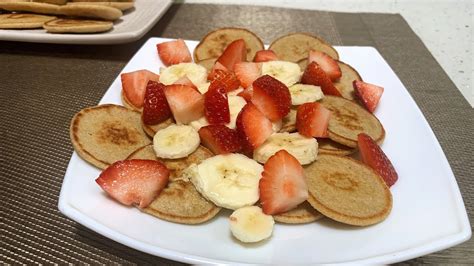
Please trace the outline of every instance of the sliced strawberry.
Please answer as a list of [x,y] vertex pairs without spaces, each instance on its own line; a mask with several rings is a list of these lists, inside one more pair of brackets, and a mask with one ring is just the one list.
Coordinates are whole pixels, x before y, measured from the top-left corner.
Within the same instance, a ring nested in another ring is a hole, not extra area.
[[243,62],[239,63],[237,63],[234,68],[234,70],[235,74],[240,82],[242,87],[247,88],[259,77],[260,77],[262,72],[261,67],[261,63]]
[[116,200],[125,205],[137,204],[141,208],[145,208],[159,195],[163,188],[167,185],[169,177],[169,170],[161,162],[154,160],[141,160],[135,159],[131,160],[118,161],[111,165],[103,171],[96,180],[100,187]]
[[214,75],[215,75],[217,70],[221,70],[223,71],[230,72],[227,68],[217,61],[216,61],[214,65],[210,71],[207,78],[210,82],[211,81],[214,79]]
[[332,81],[337,81],[342,75],[341,69],[340,68],[336,60],[335,60],[324,52],[314,50],[310,50],[309,55],[308,62],[316,62],[323,70],[331,80]]
[[197,91],[193,88],[189,86],[177,84],[165,86],[164,92],[172,113],[176,122],[179,124],[187,124],[192,121],[196,120],[200,118],[204,115],[204,96]]
[[273,133],[272,124],[268,118],[262,113],[251,103],[247,103],[242,109],[237,117],[236,124],[237,133],[238,132],[242,142],[243,149],[245,153],[251,153],[254,149],[258,147]]
[[265,62],[278,60],[278,58],[276,54],[271,50],[259,50],[261,51],[257,51],[253,60],[255,62]]
[[358,146],[361,156],[363,162],[367,165],[375,170],[384,180],[388,187],[390,187],[395,184],[398,179],[398,175],[392,164],[381,148],[379,146],[371,137],[364,133],[360,133],[358,136]]
[[284,117],[290,112],[291,102],[291,95],[287,86],[281,82],[274,78],[269,75],[264,75],[253,82],[252,86],[253,88],[253,93],[251,101],[267,118],[274,122],[278,121]]
[[161,60],[166,66],[187,62],[192,62],[191,54],[185,42],[181,39],[176,39],[178,40],[165,42],[157,44],[157,48],[159,56]]
[[208,91],[204,94],[205,100],[204,104],[205,110],[205,114],[207,121],[211,124],[224,124],[230,122],[230,114],[227,94],[226,93],[226,88],[224,84],[218,81],[213,81],[210,85]]
[[164,121],[171,117],[172,114],[165,96],[164,91],[165,86],[161,83],[154,81],[149,81],[146,89],[144,102],[142,115],[142,119],[145,125],[154,125]]
[[149,80],[151,80],[159,82],[159,75],[147,70],[139,70],[133,72],[125,73],[121,74],[121,79],[123,92],[125,96],[129,103],[138,108],[141,108],[143,105],[145,93],[146,88]]
[[366,108],[366,109],[372,113],[374,112],[383,93],[384,89],[384,88],[376,85],[357,80],[353,80],[353,87],[356,93],[355,93],[360,100]]
[[328,137],[327,128],[328,128],[329,120],[331,115],[331,111],[326,108],[318,102],[311,102],[309,103],[305,103],[299,106],[297,110],[296,123],[296,127],[298,132],[302,135],[309,137]]
[[331,80],[320,66],[315,62],[311,62],[307,67],[301,79],[301,83],[306,84],[314,85],[316,86],[320,86],[324,94],[327,95],[342,96],[338,89],[334,86]]
[[241,92],[240,92],[236,95],[243,97],[247,102],[251,102],[251,100],[253,93],[253,88],[254,87],[250,86],[248,87]]
[[217,81],[223,84],[225,88],[225,91],[228,92],[238,89],[240,86],[240,82],[237,78],[233,72],[223,70],[219,69],[215,69],[214,71],[213,78],[210,80],[212,84],[212,82],[216,82]]
[[243,39],[239,39],[232,42],[227,46],[222,54],[217,60],[220,63],[229,70],[232,71],[234,70],[234,66],[235,64],[246,60],[247,53],[245,41]]
[[270,215],[282,213],[292,209],[304,201],[308,198],[308,189],[305,180],[304,172],[303,168],[296,158],[294,157],[285,150],[280,150],[277,153],[270,157],[264,165],[264,169],[259,184],[260,201],[264,213]]
[[238,152],[242,149],[241,141],[238,134],[235,130],[229,128],[223,125],[207,125],[209,126],[202,127],[199,131],[200,138],[203,145],[213,152],[215,154],[221,154]]

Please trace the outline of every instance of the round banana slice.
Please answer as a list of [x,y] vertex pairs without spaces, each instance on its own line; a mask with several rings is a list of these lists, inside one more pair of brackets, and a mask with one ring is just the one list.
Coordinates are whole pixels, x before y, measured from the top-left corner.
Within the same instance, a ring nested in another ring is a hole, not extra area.
[[298,133],[288,133],[276,133],[270,136],[262,145],[257,148],[254,152],[253,158],[260,163],[264,163],[272,156],[278,151],[283,149],[292,155],[303,165],[308,164],[316,160],[318,151],[318,144],[315,138],[310,138],[303,136]]
[[182,63],[163,68],[160,69],[160,82],[166,85],[172,84],[182,77],[187,76],[191,81],[194,85],[198,86],[203,83],[206,83],[207,79],[207,72],[206,68],[200,65],[193,63]]
[[202,94],[204,94],[208,91],[210,84],[210,82],[205,82],[207,83],[202,83],[198,85],[197,86],[198,91]]
[[193,165],[187,170],[188,175],[198,191],[206,198],[218,206],[234,210],[246,206],[250,206],[259,200],[259,181],[263,170],[263,166],[241,154],[226,154],[224,155],[218,155],[207,159],[203,161],[198,165]]
[[230,223],[230,229],[235,238],[243,242],[248,243],[258,242],[262,240],[266,239],[270,237],[272,233],[274,225],[274,220],[271,215],[267,215],[263,213],[262,209],[256,206],[246,206],[238,209],[232,213],[229,219]]
[[185,125],[176,125],[172,125],[158,131],[155,135],[153,139],[153,147],[157,157],[171,159],[183,158],[187,156],[193,152],[199,147],[200,141],[199,134],[193,127]]
[[295,84],[291,86],[290,85],[289,90],[291,95],[291,99],[292,105],[300,105],[309,102],[314,102],[319,100],[323,98],[325,96],[324,95],[320,87],[318,86],[303,84]]
[[301,77],[303,73],[300,68],[298,64],[292,62],[282,61],[271,61],[267,62],[262,62],[262,75],[269,75],[282,82],[288,87],[300,81]]

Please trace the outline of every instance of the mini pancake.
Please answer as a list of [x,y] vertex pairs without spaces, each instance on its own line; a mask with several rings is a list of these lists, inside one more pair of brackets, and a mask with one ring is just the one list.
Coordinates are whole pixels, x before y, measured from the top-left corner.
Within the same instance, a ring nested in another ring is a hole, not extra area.
[[109,30],[113,28],[113,23],[109,21],[90,20],[80,19],[57,19],[46,22],[43,26],[48,32],[53,33],[93,33],[104,32]]
[[290,133],[296,131],[296,116],[297,112],[296,108],[292,108],[287,116],[285,116],[282,120],[282,128],[278,131],[281,132],[288,132]]
[[34,14],[28,14],[17,13],[13,14],[0,14],[0,29],[14,29],[37,28],[42,28],[43,24],[47,22],[56,18],[57,17],[51,16],[42,15]]
[[331,96],[326,96],[319,102],[325,107],[331,111],[331,115],[328,127],[328,135],[331,140],[349,147],[356,148],[357,146],[357,137],[359,133],[365,133],[374,139],[377,143],[381,144],[385,136],[385,132],[383,127],[379,120],[372,114],[367,111],[366,109],[354,102],[341,97]]
[[174,124],[174,120],[171,118],[168,119],[158,124],[154,125],[145,125],[142,119],[142,125],[143,129],[146,133],[146,134],[152,138],[153,138],[157,131],[161,129],[165,128],[172,124]]
[[315,50],[324,52],[330,56],[335,59],[339,59],[339,55],[335,49],[325,41],[317,37],[307,33],[293,33],[281,37],[273,41],[270,45],[269,50],[273,50],[279,59],[280,60],[295,62],[307,58],[310,50]]
[[59,7],[60,14],[68,16],[74,16],[101,19],[113,21],[119,18],[123,15],[122,11],[116,8],[107,6],[91,5],[64,5]]
[[315,221],[323,217],[323,215],[317,211],[306,201],[291,210],[277,215],[273,215],[274,220],[281,223],[293,224],[297,224],[308,223]]
[[213,155],[209,150],[201,146],[194,152],[186,158],[172,160],[166,159],[157,159],[152,145],[148,145],[140,148],[129,156],[127,159],[142,159],[161,160],[170,171],[170,181],[167,186],[149,206],[143,209],[144,212],[168,221],[185,224],[197,224],[205,222],[213,218],[221,209],[203,198],[191,182],[183,179],[182,174],[183,170],[193,163],[197,164]]
[[318,143],[318,154],[327,154],[338,155],[342,156],[349,155],[355,152],[356,150],[355,148],[351,148],[333,141],[331,139],[325,138],[319,138],[317,139]]
[[325,216],[337,221],[347,224],[359,226],[365,226],[377,223],[382,221],[387,217],[391,210],[392,206],[392,196],[390,191],[383,180],[374,170],[360,162],[350,158],[346,157],[331,155],[320,155],[316,161],[305,168],[306,182],[308,186],[309,197],[308,202],[317,210]]
[[[340,91],[343,97],[350,100],[354,100],[356,98],[354,92],[352,82],[355,80],[363,80],[359,74],[353,67],[348,64],[341,61],[337,61],[338,65],[341,70],[341,78],[337,81],[333,83],[336,88]],[[308,63],[308,59],[303,59],[297,62],[303,71],[305,70]]]
[[59,6],[57,5],[45,3],[25,2],[0,2],[0,9],[9,10],[7,11],[25,12],[29,12],[43,14],[50,14],[57,15],[61,14],[59,11]]
[[198,62],[198,64],[206,68],[208,72],[211,70],[215,63],[217,59],[218,58],[207,58],[209,59],[205,59]]
[[124,11],[130,9],[134,7],[134,2],[109,2],[104,1],[100,2],[68,2],[67,5],[92,5],[107,6],[119,9],[122,11]]
[[136,0],[70,0],[70,2],[133,2]]
[[242,39],[245,41],[247,50],[247,60],[251,62],[253,59],[257,51],[265,49],[262,41],[257,35],[250,31],[246,29],[240,28],[221,28],[210,32],[201,40],[197,46],[194,51],[194,61],[198,63],[202,60],[210,58],[218,58],[222,53],[227,46],[233,41],[238,39]]
[[67,0],[31,0],[31,2],[46,3],[58,5],[63,5],[67,3],[69,1]]
[[140,147],[150,144],[151,141],[143,130],[141,124],[141,117],[139,112],[131,110],[121,106],[108,104],[82,109],[72,119],[70,127],[70,137],[74,148],[79,155],[86,161],[99,168],[104,169],[111,164],[119,160],[123,160],[131,153]]

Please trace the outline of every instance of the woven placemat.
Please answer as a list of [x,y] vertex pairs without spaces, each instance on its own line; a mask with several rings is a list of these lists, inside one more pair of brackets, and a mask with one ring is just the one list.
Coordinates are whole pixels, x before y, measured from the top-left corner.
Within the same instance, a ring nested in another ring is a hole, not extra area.
[[[474,170],[474,163],[472,159],[474,123],[473,110],[423,44],[400,15],[380,14],[352,14],[246,6],[175,4],[149,33],[139,41],[130,44],[111,46],[86,46],[0,42],[0,128],[1,132],[0,159],[0,263],[26,263],[151,264],[178,264],[134,250],[101,236],[66,218],[57,211],[57,202],[64,174],[73,149],[70,143],[68,128],[71,117],[80,109],[97,104],[106,90],[126,63],[148,37],[155,36],[199,39],[210,30],[222,26],[246,27],[255,32],[268,43],[278,36],[294,31],[304,31],[319,35],[335,45],[367,45],[376,47],[394,70],[414,98],[432,127],[446,154],[460,186],[470,218],[473,217],[474,186],[470,179]],[[474,263],[473,240],[455,247],[410,261],[407,263]]]

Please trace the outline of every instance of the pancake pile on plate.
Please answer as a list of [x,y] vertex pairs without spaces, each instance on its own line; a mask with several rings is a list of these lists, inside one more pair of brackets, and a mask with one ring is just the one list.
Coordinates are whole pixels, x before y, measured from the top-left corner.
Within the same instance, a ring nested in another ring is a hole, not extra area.
[[[192,55],[182,39],[157,43],[158,54],[164,66],[158,74],[144,69],[121,74],[122,87],[121,96],[122,106],[108,104],[83,109],[74,116],[71,123],[71,140],[76,151],[85,160],[103,171],[96,181],[113,198],[126,205],[134,205],[144,212],[164,220],[184,224],[199,224],[211,220],[222,208],[234,210],[230,218],[231,230],[234,236],[243,242],[255,242],[270,237],[274,222],[292,224],[312,223],[324,217],[349,225],[366,226],[381,222],[389,215],[392,207],[392,197],[389,187],[397,181],[397,175],[390,162],[379,146],[385,138],[385,129],[373,113],[384,88],[364,82],[353,67],[340,61],[337,51],[321,38],[305,33],[295,33],[278,38],[265,50],[261,39],[249,30],[237,28],[222,28],[208,33],[198,44]],[[355,160],[358,150],[362,160]],[[157,180],[149,177],[156,174]]]
[[30,0],[0,0],[0,9],[11,13],[0,14],[0,29],[30,29],[43,28],[50,33],[96,33],[109,31],[113,28],[114,22],[122,16],[123,12],[127,12],[134,7],[134,0]]

